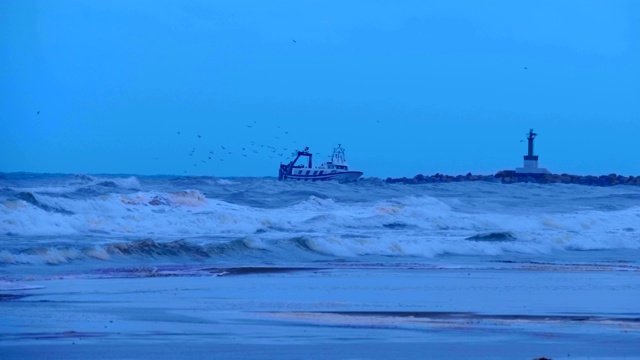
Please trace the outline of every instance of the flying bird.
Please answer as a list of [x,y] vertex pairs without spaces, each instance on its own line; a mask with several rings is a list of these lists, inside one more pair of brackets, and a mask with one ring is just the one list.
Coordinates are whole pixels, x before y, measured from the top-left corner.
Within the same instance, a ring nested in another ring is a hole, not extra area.
[[40,113],[40,111],[37,111],[36,115],[39,115]]
[[294,42],[292,43],[297,43],[297,41],[295,40],[291,40]]

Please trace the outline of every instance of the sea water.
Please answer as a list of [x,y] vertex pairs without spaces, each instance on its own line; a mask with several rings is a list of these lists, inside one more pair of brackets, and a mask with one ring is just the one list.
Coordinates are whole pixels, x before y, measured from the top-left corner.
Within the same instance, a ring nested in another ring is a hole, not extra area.
[[216,348],[219,357],[348,358],[419,357],[425,353],[452,358],[532,358],[536,356],[610,358],[640,358],[640,187],[630,186],[596,187],[559,184],[504,184],[486,181],[413,185],[388,184],[376,178],[345,184],[330,182],[281,182],[271,178],[240,178],[24,174],[0,175],[0,353],[8,358],[39,357],[42,352],[81,358],[99,348],[104,357],[186,357]]

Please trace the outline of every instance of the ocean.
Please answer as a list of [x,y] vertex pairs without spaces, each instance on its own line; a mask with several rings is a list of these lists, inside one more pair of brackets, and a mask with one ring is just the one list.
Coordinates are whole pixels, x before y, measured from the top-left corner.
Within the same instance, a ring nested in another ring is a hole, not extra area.
[[389,184],[375,177],[348,184],[329,182],[282,182],[272,178],[239,178],[0,173],[0,358],[221,358],[362,359],[379,358],[526,359],[541,358],[640,359],[640,186],[597,187],[561,184],[504,184],[484,181],[411,185]]

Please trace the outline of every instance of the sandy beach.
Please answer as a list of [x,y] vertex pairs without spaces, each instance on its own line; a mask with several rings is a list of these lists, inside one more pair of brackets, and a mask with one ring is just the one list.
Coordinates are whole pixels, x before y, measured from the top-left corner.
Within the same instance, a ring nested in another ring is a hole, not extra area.
[[[160,270],[156,276],[134,277],[121,276],[84,278],[62,277],[13,283],[2,291],[0,352],[3,359],[65,358],[70,359],[160,359],[190,358],[370,359],[374,358],[529,359],[541,357],[556,359],[640,359],[640,316],[637,303],[640,298],[640,283],[637,271],[573,271],[546,269],[384,269],[372,267],[366,270],[306,269],[263,269],[219,275],[219,269],[209,276],[183,276]],[[23,285],[36,289],[20,290]]]

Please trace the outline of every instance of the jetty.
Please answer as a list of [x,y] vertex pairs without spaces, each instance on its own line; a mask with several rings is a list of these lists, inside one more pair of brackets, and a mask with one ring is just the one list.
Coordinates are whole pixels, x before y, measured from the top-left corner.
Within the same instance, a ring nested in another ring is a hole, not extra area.
[[481,181],[498,182],[506,184],[523,183],[554,184],[554,183],[599,186],[630,185],[640,186],[640,176],[624,176],[613,173],[606,175],[595,176],[591,175],[574,175],[565,173],[559,174],[553,174],[545,168],[538,167],[538,163],[539,157],[534,154],[534,140],[537,135],[531,128],[527,135],[527,155],[524,155],[524,162],[523,167],[512,170],[503,170],[491,175],[476,175],[469,173],[465,175],[448,175],[437,173],[433,175],[428,175],[418,174],[411,178],[388,178],[384,181],[388,183],[415,184],[460,182],[469,181]]
[[387,178],[385,182],[390,183],[413,184],[442,183],[446,183],[470,181],[478,181],[499,182],[504,184],[525,183],[552,184],[556,183],[598,186],[629,185],[640,186],[640,176],[625,176],[612,173],[608,175],[595,176],[591,175],[553,174],[524,174],[504,170],[492,175],[476,175],[469,173],[465,175],[449,175],[437,173],[433,175],[427,175],[419,174],[411,178],[404,177],[400,178]]

